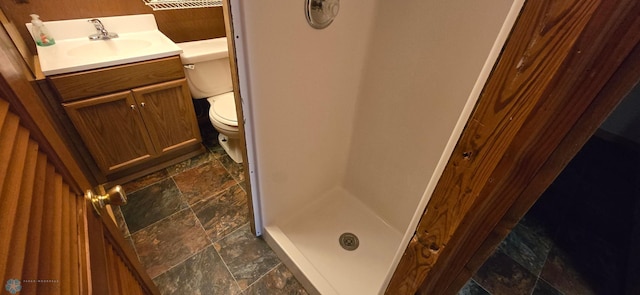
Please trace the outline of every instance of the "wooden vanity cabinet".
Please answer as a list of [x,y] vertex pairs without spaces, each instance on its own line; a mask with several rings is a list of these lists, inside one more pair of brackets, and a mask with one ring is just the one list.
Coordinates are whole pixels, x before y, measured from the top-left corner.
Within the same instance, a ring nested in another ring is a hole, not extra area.
[[[202,147],[200,143],[201,139],[190,94],[181,63],[171,63],[174,69],[171,74],[159,79],[168,81],[137,87],[131,87],[131,79],[125,79],[120,87],[114,82],[107,84],[113,89],[128,88],[117,92],[76,99],[69,102],[71,95],[64,96],[65,91],[58,90],[63,100],[63,107],[99,168],[108,177],[122,171],[135,171],[137,167],[146,167],[157,160],[166,161]],[[108,69],[87,72],[89,78],[100,77],[101,83],[106,79],[121,79]],[[129,74],[151,76],[158,81],[158,76],[152,72],[137,72],[139,64],[126,66],[117,68]],[[53,77],[53,85],[66,83],[64,77],[71,81],[82,81],[82,73],[65,76]],[[83,91],[90,94],[97,94],[86,89],[72,90],[72,92]],[[166,60],[155,61],[166,66]],[[145,62],[144,66],[148,67],[150,62]]]

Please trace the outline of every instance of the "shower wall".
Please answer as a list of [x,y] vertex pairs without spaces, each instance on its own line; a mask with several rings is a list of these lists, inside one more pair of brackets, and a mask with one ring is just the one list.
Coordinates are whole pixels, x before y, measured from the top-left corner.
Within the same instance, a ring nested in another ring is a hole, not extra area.
[[246,52],[250,93],[243,93],[244,99],[250,100],[259,189],[264,223],[269,224],[310,203],[324,192],[336,186],[342,186],[372,209],[399,232],[405,232],[436,168],[514,0],[468,1],[415,0],[398,3],[391,1],[355,0],[341,2],[339,15],[329,28],[317,31],[306,24],[303,1],[238,1],[243,21],[243,40]]
[[249,66],[247,73],[250,92],[243,94],[243,98],[251,102],[250,117],[253,129],[259,190],[264,223],[270,224],[307,205],[325,191],[340,184],[344,176],[351,137],[356,100],[374,18],[375,1],[371,0],[341,1],[339,17],[325,30],[315,30],[307,24],[304,13],[304,1],[233,1],[241,15],[246,62]]
[[[353,294],[366,289],[366,294],[381,294],[388,283],[431,193],[469,115],[508,33],[503,27],[510,28],[524,0],[447,1],[435,0],[413,0],[398,2],[378,0],[341,1],[339,14],[334,23],[324,30],[315,30],[306,23],[303,1],[239,1],[232,1],[235,25],[238,16],[239,59],[244,111],[248,120],[249,163],[252,168],[252,184],[260,203],[265,238],[306,288],[322,294]],[[338,246],[337,238],[343,232],[355,232],[361,239],[360,249],[348,252]]]
[[514,0],[468,1],[434,1],[415,0],[399,3],[392,1],[379,1],[373,35],[363,73],[355,114],[355,123],[343,187],[359,198],[387,222],[401,232],[405,232],[442,155],[493,45]]

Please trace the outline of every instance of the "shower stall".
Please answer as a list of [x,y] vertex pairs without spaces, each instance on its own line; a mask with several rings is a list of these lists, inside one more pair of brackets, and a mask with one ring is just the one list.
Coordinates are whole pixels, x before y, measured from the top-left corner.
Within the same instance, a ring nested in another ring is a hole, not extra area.
[[[403,1],[363,0],[341,1],[337,18],[327,28],[317,29],[308,25],[303,1],[257,1],[232,0],[231,4],[244,116],[257,229],[311,294],[382,294],[423,213],[430,196],[525,0],[462,1],[420,0]],[[341,240],[345,232],[354,235]]]

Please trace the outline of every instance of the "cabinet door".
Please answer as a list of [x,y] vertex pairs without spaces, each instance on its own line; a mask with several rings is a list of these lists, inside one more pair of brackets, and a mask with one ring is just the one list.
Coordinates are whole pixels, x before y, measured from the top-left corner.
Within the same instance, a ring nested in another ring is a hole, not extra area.
[[108,174],[133,166],[152,157],[155,153],[144,124],[135,101],[130,91],[126,91],[64,104],[63,106],[91,154],[103,173]]
[[158,153],[164,153],[168,152],[201,142],[201,139],[191,97],[186,79],[172,81],[134,89],[132,91],[140,109],[141,114],[148,130],[151,140]]

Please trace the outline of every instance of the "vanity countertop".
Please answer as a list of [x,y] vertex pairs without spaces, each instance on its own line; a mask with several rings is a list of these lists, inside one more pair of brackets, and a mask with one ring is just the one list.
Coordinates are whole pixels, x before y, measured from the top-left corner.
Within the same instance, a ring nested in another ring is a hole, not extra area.
[[[39,62],[42,73],[46,76],[94,69],[178,55],[183,51],[177,45],[157,29],[155,18],[152,14],[106,17],[98,17],[109,32],[117,33],[119,37],[107,40],[89,40],[88,36],[97,32],[89,20],[91,18],[44,22],[55,40],[55,44],[47,47],[37,46]],[[31,32],[31,23],[25,25]]]

